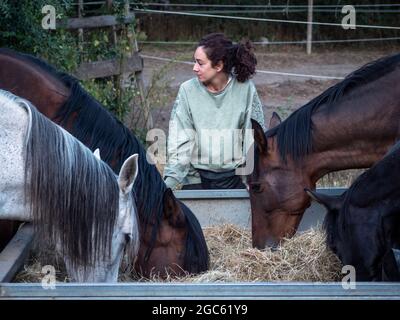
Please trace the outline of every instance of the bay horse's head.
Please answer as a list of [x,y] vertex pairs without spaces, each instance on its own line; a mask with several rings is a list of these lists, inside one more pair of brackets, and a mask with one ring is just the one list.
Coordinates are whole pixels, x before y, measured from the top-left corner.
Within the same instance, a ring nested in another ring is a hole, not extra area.
[[[309,177],[302,169],[301,164],[295,162],[289,157],[283,160],[279,152],[277,145],[276,136],[267,136],[260,125],[256,121],[252,120],[252,124],[254,131],[255,150],[254,153],[254,170],[247,178],[247,186],[249,191],[250,197],[252,216],[252,243],[253,247],[262,249],[266,247],[276,247],[283,238],[292,236],[296,231],[306,208],[310,205],[310,200],[304,190],[305,187],[312,188]],[[269,129],[270,130],[279,125],[282,121],[275,112],[270,120]]]
[[[201,228],[194,214],[174,197],[172,193],[165,192],[166,188],[165,184],[155,165],[149,164],[146,160],[146,151],[140,142],[129,129],[80,86],[79,81],[67,74],[58,71],[45,62],[35,57],[7,50],[0,50],[0,87],[11,91],[31,100],[44,115],[59,124],[91,149],[100,148],[103,154],[104,161],[110,165],[114,172],[118,173],[124,160],[134,153],[139,153],[139,173],[132,191],[136,197],[140,228],[140,250],[136,265],[140,267],[144,274],[149,274],[150,270],[157,271],[166,276],[165,270],[174,269],[183,269],[190,273],[205,271],[208,266],[208,251]],[[7,75],[12,74],[19,75],[11,81]]]
[[[150,277],[153,275],[164,277],[168,275],[179,276],[189,273],[198,273],[208,269],[208,251],[201,227],[194,215],[183,203],[176,199],[172,191],[168,188],[164,193],[163,198],[163,205],[164,209],[161,219],[149,221],[141,235],[141,243],[136,264],[136,269],[143,277]],[[153,228],[155,224],[158,224],[158,233],[153,233],[157,228]]]

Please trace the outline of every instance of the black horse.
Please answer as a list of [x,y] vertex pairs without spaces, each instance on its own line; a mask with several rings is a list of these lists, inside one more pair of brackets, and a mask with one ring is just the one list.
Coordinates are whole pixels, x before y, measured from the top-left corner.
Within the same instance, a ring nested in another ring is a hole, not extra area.
[[351,265],[355,267],[357,281],[400,281],[400,141],[388,153],[384,158],[359,177],[347,191],[339,196],[329,196],[305,189],[307,193],[315,200],[324,205],[328,211],[324,224],[327,235],[327,244],[340,259],[344,265]]

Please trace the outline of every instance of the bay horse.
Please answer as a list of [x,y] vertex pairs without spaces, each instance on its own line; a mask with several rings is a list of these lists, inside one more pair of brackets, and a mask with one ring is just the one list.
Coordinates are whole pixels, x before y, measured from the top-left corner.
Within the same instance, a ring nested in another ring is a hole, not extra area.
[[323,226],[327,234],[327,245],[340,259],[344,265],[351,265],[355,268],[357,281],[400,281],[400,143],[398,141],[385,157],[356,179],[346,192],[339,196],[330,196],[306,189],[310,197],[325,206],[327,211]]
[[246,179],[249,190],[252,212],[252,245],[257,248],[274,247],[285,237],[290,237],[296,232],[305,210],[310,204],[310,199],[303,189],[315,189],[316,183],[325,174],[343,169],[369,168],[383,157],[399,137],[400,133],[400,54],[385,57],[364,66],[350,74],[341,82],[333,86],[294,112],[283,123],[275,112],[272,117],[268,129],[265,133],[256,121],[252,121],[255,142],[254,163],[254,170]]
[[78,80],[65,73],[59,72],[47,63],[31,55],[18,53],[8,49],[0,49],[0,87],[31,101],[44,115],[63,127],[92,150],[99,148],[103,159],[117,172],[127,157],[136,152],[139,156],[139,172],[133,188],[137,198],[140,233],[141,238],[138,256],[136,263],[136,270],[146,277],[154,274],[167,277],[167,273],[179,275],[187,272],[192,273],[198,273],[208,269],[209,261],[208,250],[201,227],[197,219],[190,209],[177,199],[167,188],[155,165],[147,163],[145,149],[135,136],[113,115],[81,87]]
[[38,240],[58,249],[64,259],[68,274],[73,281],[86,282],[117,282],[119,266],[126,249],[131,261],[136,255],[139,247],[138,220],[132,190],[137,174],[138,167],[137,154],[131,156],[123,164],[118,177],[107,164],[96,158],[90,150],[71,135],[38,112],[29,102],[16,96],[9,92],[0,89],[0,160],[1,164],[0,175],[0,218],[33,221]]

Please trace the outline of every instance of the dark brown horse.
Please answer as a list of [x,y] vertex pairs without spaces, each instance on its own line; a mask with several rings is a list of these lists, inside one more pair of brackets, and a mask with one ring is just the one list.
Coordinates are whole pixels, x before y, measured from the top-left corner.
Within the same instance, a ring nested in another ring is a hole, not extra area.
[[344,194],[337,196],[330,196],[310,190],[306,190],[310,197],[325,206],[327,210],[323,226],[326,232],[326,241],[328,246],[339,258],[343,265],[350,265],[354,267],[357,281],[400,281],[400,142],[397,142],[385,157],[357,178]]
[[[134,186],[140,224],[140,231],[141,239],[136,269],[145,276],[149,276],[151,272],[165,276],[167,270],[173,274],[180,274],[184,271],[191,273],[197,273],[208,269],[208,252],[203,233],[199,223],[193,213],[168,190],[155,166],[147,162],[145,149],[133,134],[98,102],[86,92],[82,88],[77,80],[67,74],[59,72],[43,61],[29,55],[22,54],[6,49],[0,49],[0,88],[11,92],[32,102],[38,109],[42,113],[58,124],[62,126],[91,149],[100,149],[102,159],[110,165],[117,173],[125,160],[130,154],[139,153],[139,173]],[[0,233],[11,227],[3,224]]]
[[282,122],[275,113],[272,117],[268,131],[264,133],[261,127],[253,120],[253,127],[255,131],[255,170],[247,178],[252,209],[252,236],[253,246],[260,248],[276,246],[283,237],[292,236],[296,231],[306,208],[310,206],[310,197],[305,193],[304,188],[314,189],[318,180],[327,173],[340,170],[356,168],[368,168],[381,159],[400,136],[400,54],[386,57],[369,64],[350,74],[346,79],[332,87],[296,111]]

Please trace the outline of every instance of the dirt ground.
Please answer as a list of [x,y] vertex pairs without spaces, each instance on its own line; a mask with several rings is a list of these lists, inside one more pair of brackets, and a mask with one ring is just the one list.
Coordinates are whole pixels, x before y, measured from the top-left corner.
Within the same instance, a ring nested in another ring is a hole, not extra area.
[[[315,49],[311,55],[307,55],[304,48],[294,47],[287,47],[279,50],[268,49],[261,47],[256,47],[256,54],[258,62],[257,70],[335,77],[343,77],[365,64],[381,57],[399,52],[400,44],[385,48],[365,50],[355,49]],[[285,118],[292,112],[340,80],[325,79],[267,74],[258,72],[253,79],[256,85],[259,95],[264,105],[265,120],[267,125],[273,111],[277,112],[281,117]],[[158,101],[153,102],[153,115],[155,123],[155,127],[167,130],[172,106],[180,84],[194,76],[191,65],[179,63],[170,63],[149,58],[144,58],[144,80],[147,88],[155,77],[161,77],[159,84],[164,90],[162,97],[158,96]],[[156,47],[144,46],[141,50],[142,55],[156,57],[174,59],[192,62],[193,48],[183,47],[173,49],[166,47]]]

